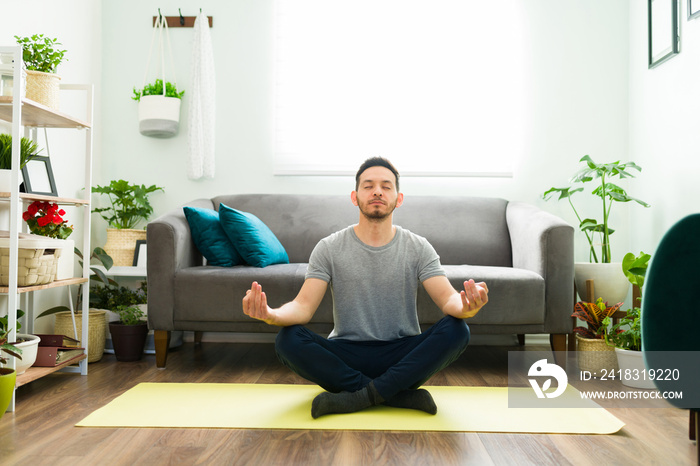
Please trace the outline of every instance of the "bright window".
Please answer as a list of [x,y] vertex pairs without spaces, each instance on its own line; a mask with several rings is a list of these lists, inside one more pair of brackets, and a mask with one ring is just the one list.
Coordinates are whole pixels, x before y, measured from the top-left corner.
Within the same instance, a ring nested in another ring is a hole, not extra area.
[[306,174],[353,174],[363,160],[372,156],[384,156],[391,160],[404,175],[511,176],[514,163],[524,151],[526,87],[523,16],[519,1],[412,0],[275,0],[275,173],[281,175]]

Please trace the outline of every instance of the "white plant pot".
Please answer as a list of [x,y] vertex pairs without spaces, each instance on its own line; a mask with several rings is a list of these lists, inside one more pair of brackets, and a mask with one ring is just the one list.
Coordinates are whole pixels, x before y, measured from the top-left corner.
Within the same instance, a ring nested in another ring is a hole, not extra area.
[[628,293],[630,284],[627,278],[622,271],[622,266],[620,262],[606,263],[591,263],[577,262],[575,265],[575,281],[578,294],[581,301],[586,301],[586,281],[590,279],[594,280],[594,296],[593,301],[601,298],[611,306],[626,300]]
[[22,350],[22,359],[16,361],[16,369],[17,375],[23,374],[27,369],[33,365],[36,360],[40,338],[37,336],[29,334],[17,334],[17,338],[28,340],[13,345]]
[[649,389],[655,389],[654,382],[646,377],[646,374],[642,351],[633,351],[619,348],[615,348],[618,361],[618,365],[620,370],[620,378],[623,385],[634,388]]
[[154,96],[143,96],[140,98],[138,111],[139,117],[139,129],[140,133],[146,136],[160,138],[167,138],[175,136],[178,132],[179,126],[181,99],[172,97],[167,97],[160,95]]

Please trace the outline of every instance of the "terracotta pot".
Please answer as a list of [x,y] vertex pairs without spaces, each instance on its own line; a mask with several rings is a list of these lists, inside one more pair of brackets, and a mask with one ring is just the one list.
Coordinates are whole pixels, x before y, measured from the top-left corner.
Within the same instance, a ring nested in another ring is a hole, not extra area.
[[109,327],[115,354],[117,360],[125,362],[133,361],[137,361],[141,359],[143,354],[148,328],[147,323],[143,323],[138,325],[125,325],[118,322],[110,322]]

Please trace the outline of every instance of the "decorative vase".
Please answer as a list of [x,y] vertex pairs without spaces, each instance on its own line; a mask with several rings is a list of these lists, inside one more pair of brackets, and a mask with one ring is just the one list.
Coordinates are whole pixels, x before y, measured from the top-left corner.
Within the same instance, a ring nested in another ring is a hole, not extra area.
[[119,361],[126,362],[137,361],[141,359],[143,354],[148,328],[146,322],[136,325],[125,325],[118,322],[111,322],[109,326],[116,358]]
[[593,303],[600,297],[610,305],[613,305],[626,300],[630,283],[622,270],[622,266],[620,262],[606,263],[591,263],[577,262],[575,265],[575,282],[578,294],[581,301],[587,301],[586,290],[586,281],[590,279],[594,280],[594,294]]
[[27,70],[26,93],[26,98],[55,110],[59,110],[59,103],[60,77],[55,74],[31,70]]
[[[105,343],[106,312],[104,310],[90,309],[88,319],[88,362],[91,363],[100,361],[104,353]],[[77,337],[74,333],[73,324],[70,311],[56,313],[55,321],[54,333],[69,336],[82,341],[82,312],[75,312],[75,322],[77,330]]]
[[16,380],[16,371],[8,368],[0,368],[0,418],[3,416],[11,401],[15,386]]
[[139,129],[140,133],[146,136],[160,138],[167,138],[175,136],[178,132],[180,115],[181,99],[173,97],[167,97],[163,95],[149,95],[140,97],[138,109],[139,119]]
[[604,339],[592,339],[584,338],[577,334],[576,338],[578,346],[577,351],[577,358],[579,369],[600,376],[603,369],[609,372],[618,369],[618,364],[614,347],[607,345]]
[[654,382],[647,377],[646,368],[644,363],[642,351],[637,351],[615,348],[619,368],[621,372],[620,379],[623,385],[634,388],[651,389],[655,388]]
[[23,374],[27,369],[33,365],[36,360],[40,339],[38,336],[29,334],[16,334],[19,341],[13,345],[21,350],[22,350],[21,359],[16,360],[16,371],[17,375]]
[[136,245],[136,240],[146,240],[146,230],[124,229],[115,229],[107,228],[107,241],[104,247],[105,252],[111,256],[114,262],[113,266],[132,266],[133,262]]

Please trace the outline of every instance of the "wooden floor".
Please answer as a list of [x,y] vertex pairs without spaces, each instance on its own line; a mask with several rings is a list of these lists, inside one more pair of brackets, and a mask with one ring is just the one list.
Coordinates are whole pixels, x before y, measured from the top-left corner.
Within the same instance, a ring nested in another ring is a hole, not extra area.
[[[646,464],[675,465],[695,464],[696,447],[688,438],[688,412],[672,408],[656,409],[615,409],[610,411],[627,424],[618,434],[605,436],[411,432],[246,430],[224,429],[146,429],[78,428],[73,424],[140,382],[285,383],[307,383],[277,363],[272,344],[232,343],[205,343],[198,347],[188,342],[169,355],[167,369],[155,369],[155,356],[149,355],[137,363],[118,363],[112,355],[105,355],[101,362],[89,364],[89,376],[56,373],[18,389],[16,411],[4,415],[0,421],[0,464],[50,465],[139,465],[160,464],[329,465],[340,464],[453,465],[457,464],[616,465]],[[507,386],[507,351],[547,348],[528,346],[470,346],[458,361],[431,379],[427,385]],[[197,409],[197,399],[181,401]]]

